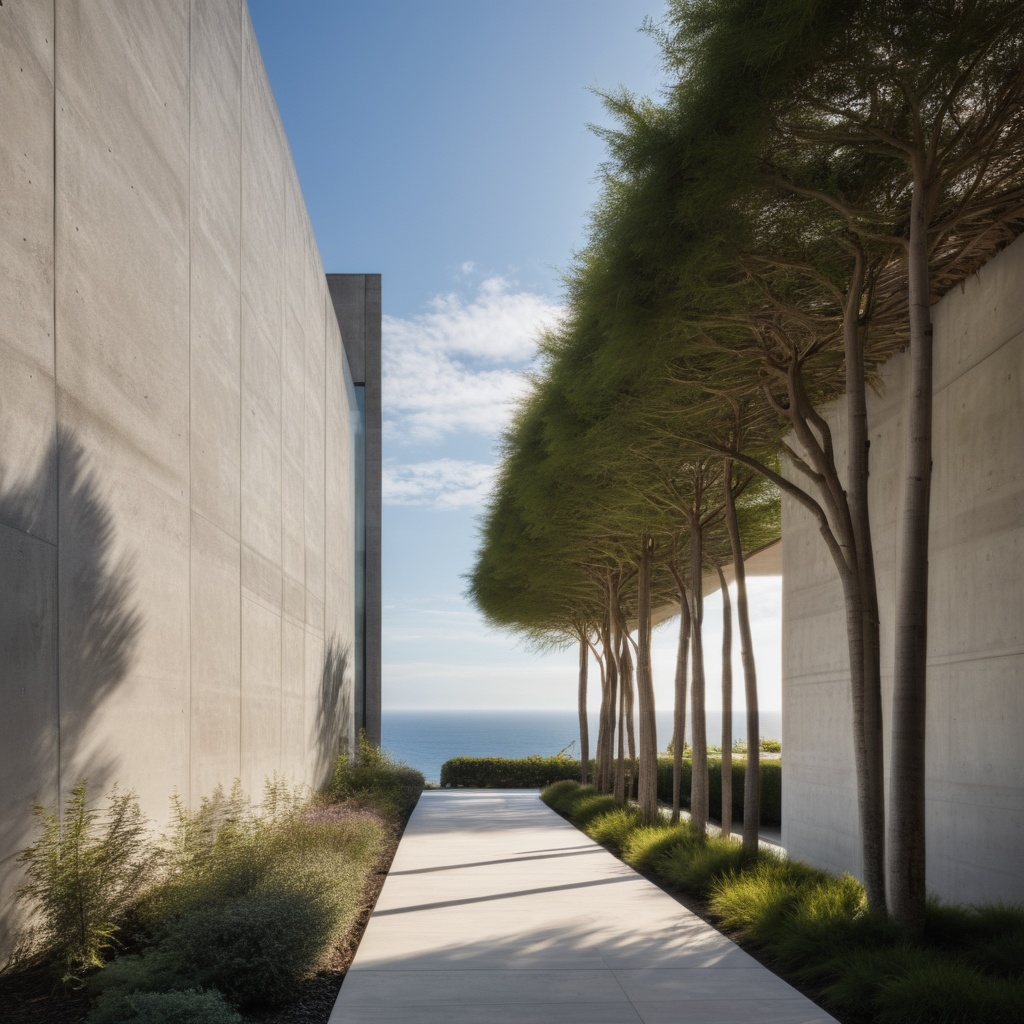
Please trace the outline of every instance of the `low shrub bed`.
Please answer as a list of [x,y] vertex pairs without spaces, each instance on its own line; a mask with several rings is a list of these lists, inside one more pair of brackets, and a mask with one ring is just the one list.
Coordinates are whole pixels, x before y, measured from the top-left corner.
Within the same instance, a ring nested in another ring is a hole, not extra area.
[[28,876],[19,896],[34,907],[38,924],[30,947],[23,951],[20,970],[48,969],[59,987],[81,990],[92,999],[89,1024],[194,1022],[216,1024],[242,1021],[239,1011],[270,1010],[295,1000],[305,981],[334,962],[364,909],[384,851],[390,851],[422,788],[423,777],[364,743],[353,762],[340,758],[327,793],[304,800],[277,779],[268,783],[262,804],[252,805],[237,786],[228,794],[220,790],[191,812],[175,797],[171,831],[158,842],[151,838],[132,795],[114,794],[105,813],[88,809],[84,783],[76,787],[62,814],[39,809],[40,837],[22,856]]
[[457,757],[449,760],[442,765],[440,783],[441,787],[488,788],[542,788],[556,781],[581,778],[580,761],[556,756],[532,756],[518,759]]
[[[764,825],[777,825],[781,823],[782,772],[781,760],[761,760],[759,764],[760,780],[760,822]],[[746,758],[734,758],[732,762],[732,800],[734,821],[742,821],[745,784]],[[721,805],[721,758],[708,758],[709,806],[713,817],[718,818]],[[673,760],[660,758],[658,764],[658,798],[667,803],[672,803]],[[681,764],[681,805],[688,809],[692,769],[692,760],[684,757]]]
[[1024,1021],[1024,906],[994,906],[967,908],[931,902],[923,938],[910,937],[893,924],[868,912],[862,885],[849,875],[839,876],[765,852],[748,855],[736,841],[698,835],[688,824],[642,824],[637,814],[588,788],[567,780],[544,789],[542,800],[639,870],[668,886],[702,901],[710,918],[743,944],[758,952],[767,964],[848,1024],[1017,1024]]

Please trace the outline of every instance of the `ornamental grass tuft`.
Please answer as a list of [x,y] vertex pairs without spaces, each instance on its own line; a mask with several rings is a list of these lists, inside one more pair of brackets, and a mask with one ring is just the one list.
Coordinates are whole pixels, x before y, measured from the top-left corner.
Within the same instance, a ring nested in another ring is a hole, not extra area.
[[590,819],[585,829],[586,833],[593,839],[605,846],[615,854],[620,855],[624,844],[632,832],[642,824],[642,816],[639,811],[631,808],[617,808]]

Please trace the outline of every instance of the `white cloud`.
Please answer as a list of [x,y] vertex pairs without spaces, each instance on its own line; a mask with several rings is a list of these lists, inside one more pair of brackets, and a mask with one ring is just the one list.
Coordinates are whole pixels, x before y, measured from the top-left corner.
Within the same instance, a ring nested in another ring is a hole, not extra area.
[[436,441],[459,430],[493,435],[506,425],[512,403],[526,390],[523,374],[535,357],[537,341],[543,327],[553,325],[562,310],[542,296],[516,290],[502,277],[490,277],[481,283],[472,299],[451,292],[434,298],[425,312],[409,319],[386,316],[383,323],[383,404],[389,441]]
[[447,458],[407,464],[388,463],[384,465],[382,474],[383,500],[385,504],[425,507],[443,510],[481,507],[491,489],[496,467],[490,464]]

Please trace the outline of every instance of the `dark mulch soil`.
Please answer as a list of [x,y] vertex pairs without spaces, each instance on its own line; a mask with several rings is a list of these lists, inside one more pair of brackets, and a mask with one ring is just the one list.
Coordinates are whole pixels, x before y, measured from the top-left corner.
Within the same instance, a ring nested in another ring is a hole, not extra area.
[[[243,1019],[254,1024],[326,1024],[342,983],[355,953],[385,880],[404,828],[404,822],[390,834],[378,865],[369,878],[361,900],[361,906],[357,921],[344,940],[334,949],[328,968],[305,982],[296,1001],[279,1009],[244,1013]],[[91,1002],[84,993],[54,993],[50,975],[44,967],[35,967],[0,977],[0,1024],[86,1024]]]

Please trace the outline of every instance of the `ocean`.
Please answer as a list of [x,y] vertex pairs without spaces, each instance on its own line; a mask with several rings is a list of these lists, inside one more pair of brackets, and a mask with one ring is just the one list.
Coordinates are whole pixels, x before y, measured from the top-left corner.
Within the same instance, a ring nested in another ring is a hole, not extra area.
[[[563,750],[571,756],[579,757],[578,719],[575,711],[467,710],[450,711],[385,709],[382,714],[382,747],[389,753],[422,772],[428,782],[438,783],[442,764],[451,757],[463,756],[516,758],[532,755],[554,755]],[[763,737],[781,738],[781,712],[775,708],[760,712],[760,732]],[[665,750],[672,734],[672,715],[670,711],[657,714],[658,749]],[[708,743],[720,744],[722,716],[720,712],[707,712]],[[739,738],[745,735],[745,717],[740,713],[733,716],[733,736]],[[597,729],[596,715],[590,715],[591,747],[596,741]]]

